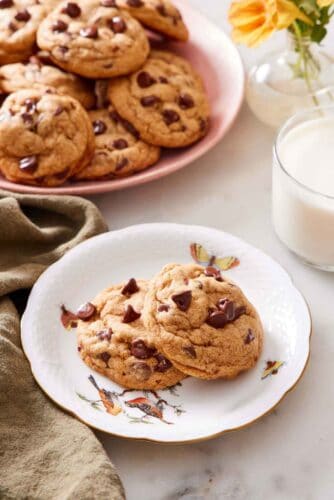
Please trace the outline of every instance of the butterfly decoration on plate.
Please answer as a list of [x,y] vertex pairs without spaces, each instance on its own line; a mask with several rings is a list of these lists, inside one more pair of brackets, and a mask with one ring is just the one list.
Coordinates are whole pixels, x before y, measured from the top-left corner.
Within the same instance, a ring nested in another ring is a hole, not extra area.
[[208,267],[206,266],[216,267],[222,271],[225,271],[237,266],[241,263],[238,258],[231,256],[222,257],[218,257],[214,255],[210,255],[205,248],[201,245],[197,243],[192,243],[190,246],[190,250],[192,258],[199,264],[203,266]]

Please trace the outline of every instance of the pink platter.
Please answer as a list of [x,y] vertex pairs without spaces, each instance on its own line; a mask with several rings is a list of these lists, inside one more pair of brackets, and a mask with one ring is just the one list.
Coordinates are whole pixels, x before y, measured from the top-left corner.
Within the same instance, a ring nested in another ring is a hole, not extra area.
[[191,7],[186,0],[174,0],[176,4],[182,13],[190,32],[190,41],[186,43],[169,43],[168,45],[174,52],[184,56],[189,60],[203,77],[211,105],[211,120],[210,129],[206,137],[199,142],[187,148],[164,151],[161,158],[157,164],[147,170],[127,178],[104,181],[96,181],[76,183],[67,183],[62,186],[49,188],[16,184],[6,180],[0,176],[0,188],[22,193],[87,195],[123,189],[149,182],[179,170],[205,154],[219,142],[231,126],[238,112],[242,102],[244,93],[244,72],[239,53],[227,35],[220,29]]

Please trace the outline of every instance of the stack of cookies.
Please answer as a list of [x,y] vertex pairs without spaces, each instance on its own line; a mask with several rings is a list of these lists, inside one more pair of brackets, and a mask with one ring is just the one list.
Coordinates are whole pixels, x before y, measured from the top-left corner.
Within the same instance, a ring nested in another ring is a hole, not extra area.
[[208,380],[221,378],[232,379],[255,365],[261,352],[263,340],[263,329],[257,312],[237,285],[221,276],[218,269],[191,264],[186,265],[168,264],[150,281],[131,279],[126,283],[113,286],[103,291],[91,302],[83,305],[76,314],[78,350],[83,361],[90,367],[126,388],[148,390],[162,389],[173,385],[187,376]]
[[0,92],[4,100],[0,112],[0,171],[9,181],[42,186],[58,186],[70,179],[80,181],[124,177],[146,168],[158,161],[162,148],[180,148],[196,142],[207,133],[209,120],[209,106],[201,78],[186,60],[168,51],[151,49],[147,28],[165,37],[184,42],[188,39],[188,31],[177,8],[168,0],[0,0]]

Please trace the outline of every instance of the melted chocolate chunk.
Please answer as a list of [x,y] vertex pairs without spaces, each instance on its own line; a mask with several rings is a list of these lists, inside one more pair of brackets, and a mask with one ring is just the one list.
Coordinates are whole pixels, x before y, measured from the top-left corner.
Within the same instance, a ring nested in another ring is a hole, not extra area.
[[246,307],[244,306],[240,306],[235,309],[235,319],[239,318],[242,315],[246,313]]
[[244,340],[245,345],[246,344],[250,344],[255,338],[255,336],[252,330],[250,329],[248,329],[248,332]]
[[146,363],[142,361],[141,362],[137,362],[132,364],[131,367],[133,369],[135,376],[138,380],[142,380],[144,381],[149,379],[152,373],[150,366]]
[[170,308],[171,307],[167,304],[161,304],[160,306],[159,304],[158,311],[159,312],[168,312]]
[[148,107],[160,102],[160,98],[154,95],[148,95],[150,96],[146,96],[142,97],[140,101],[142,106],[144,107]]
[[154,369],[155,371],[163,373],[165,372],[172,367],[172,363],[166,358],[161,354],[157,354],[155,357],[155,358],[157,361],[157,363]]
[[160,76],[159,78],[159,82],[163,84],[167,84],[169,83],[167,78],[163,76]]
[[131,7],[135,7],[137,8],[143,6],[144,4],[142,0],[127,0],[127,4]]
[[128,147],[128,142],[124,139],[121,138],[114,141],[113,140],[112,146],[116,149],[120,150],[124,149]]
[[124,20],[119,16],[116,16],[111,19],[107,21],[107,23],[110,29],[116,34],[125,32],[127,28],[127,26]]
[[77,312],[77,317],[82,320],[84,321],[89,319],[95,314],[96,310],[96,308],[92,303],[88,302],[80,306]]
[[24,102],[25,107],[28,112],[35,112],[37,104],[37,100],[35,99],[26,99]]
[[189,94],[181,94],[178,99],[178,103],[180,107],[180,108],[185,110],[194,107],[195,104],[193,99],[191,95]]
[[37,170],[38,164],[37,156],[33,155],[31,156],[25,157],[19,160],[19,168],[26,173],[31,174],[32,174]]
[[113,333],[113,330],[110,328],[106,328],[97,333],[97,337],[101,340],[106,340],[110,341]]
[[133,278],[131,278],[128,282],[123,288],[121,292],[123,295],[128,296],[129,296],[139,291],[139,288],[135,279]]
[[204,273],[207,277],[214,277],[217,281],[222,282],[223,280],[220,270],[217,269],[211,266],[209,266],[205,268]]
[[168,15],[165,5],[161,4],[160,4],[156,6],[156,9],[159,14],[164,17],[167,17]]
[[170,109],[166,109],[162,111],[162,114],[164,121],[168,126],[180,120],[180,116],[179,115],[175,110]]
[[137,75],[137,82],[139,87],[143,88],[147,88],[156,83],[156,81],[148,72],[142,71]]
[[206,321],[206,323],[215,328],[222,328],[228,323],[225,313],[220,311],[214,311],[209,314],[209,315]]
[[76,18],[80,16],[81,14],[81,9],[78,5],[78,4],[72,2],[68,2],[66,6],[61,10],[61,12],[68,15],[68,16],[72,18]]
[[99,135],[104,133],[107,129],[106,123],[101,120],[96,120],[92,122],[93,127],[93,131],[95,135]]
[[104,352],[100,354],[100,358],[108,365],[108,362],[111,357],[110,353]]
[[191,303],[192,297],[192,292],[190,291],[186,291],[178,294],[176,294],[171,297],[177,306],[179,310],[183,311],[187,311],[189,308]]
[[58,33],[64,32],[67,30],[68,26],[68,24],[61,20],[56,20],[52,25],[52,31]]
[[32,125],[33,123],[33,118],[31,114],[27,112],[23,112],[21,115],[22,118],[24,122],[25,123],[29,125]]
[[228,322],[233,321],[235,318],[235,306],[234,302],[229,300],[230,299],[220,299],[217,305],[218,309],[224,313]]
[[82,28],[80,31],[80,36],[87,38],[96,39],[98,36],[98,31],[97,27],[93,25],[85,28]]
[[195,348],[191,345],[189,346],[183,347],[183,351],[192,358],[194,359],[198,357],[197,356]]
[[152,357],[155,354],[156,350],[155,348],[151,348],[146,345],[144,341],[140,339],[137,339],[132,341],[130,349],[131,354],[135,357],[139,359],[148,359]]
[[72,328],[76,328],[77,324],[77,316],[72,312],[65,307],[65,305],[61,305],[61,321],[63,325],[66,329]]
[[13,0],[0,0],[0,9],[9,8],[13,6],[14,4]]
[[116,167],[116,171],[120,171],[121,170],[126,166],[128,165],[129,161],[127,158],[123,158],[117,162]]
[[25,22],[29,21],[31,19],[31,15],[27,9],[23,9],[25,10],[20,11],[15,15],[15,19],[18,21]]
[[141,314],[141,313],[136,312],[131,305],[128,305],[123,317],[123,323],[130,323],[135,321],[140,318]]
[[103,7],[117,7],[116,1],[114,0],[101,0],[101,2],[100,2]]

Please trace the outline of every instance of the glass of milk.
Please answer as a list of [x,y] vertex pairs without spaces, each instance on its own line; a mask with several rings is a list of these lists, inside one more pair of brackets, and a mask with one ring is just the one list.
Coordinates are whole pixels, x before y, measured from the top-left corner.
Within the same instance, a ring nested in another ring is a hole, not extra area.
[[296,114],[285,123],[279,133],[274,147],[273,170],[273,222],[276,233],[282,242],[293,252],[300,257],[307,263],[323,270],[334,271],[334,106],[316,107]]

